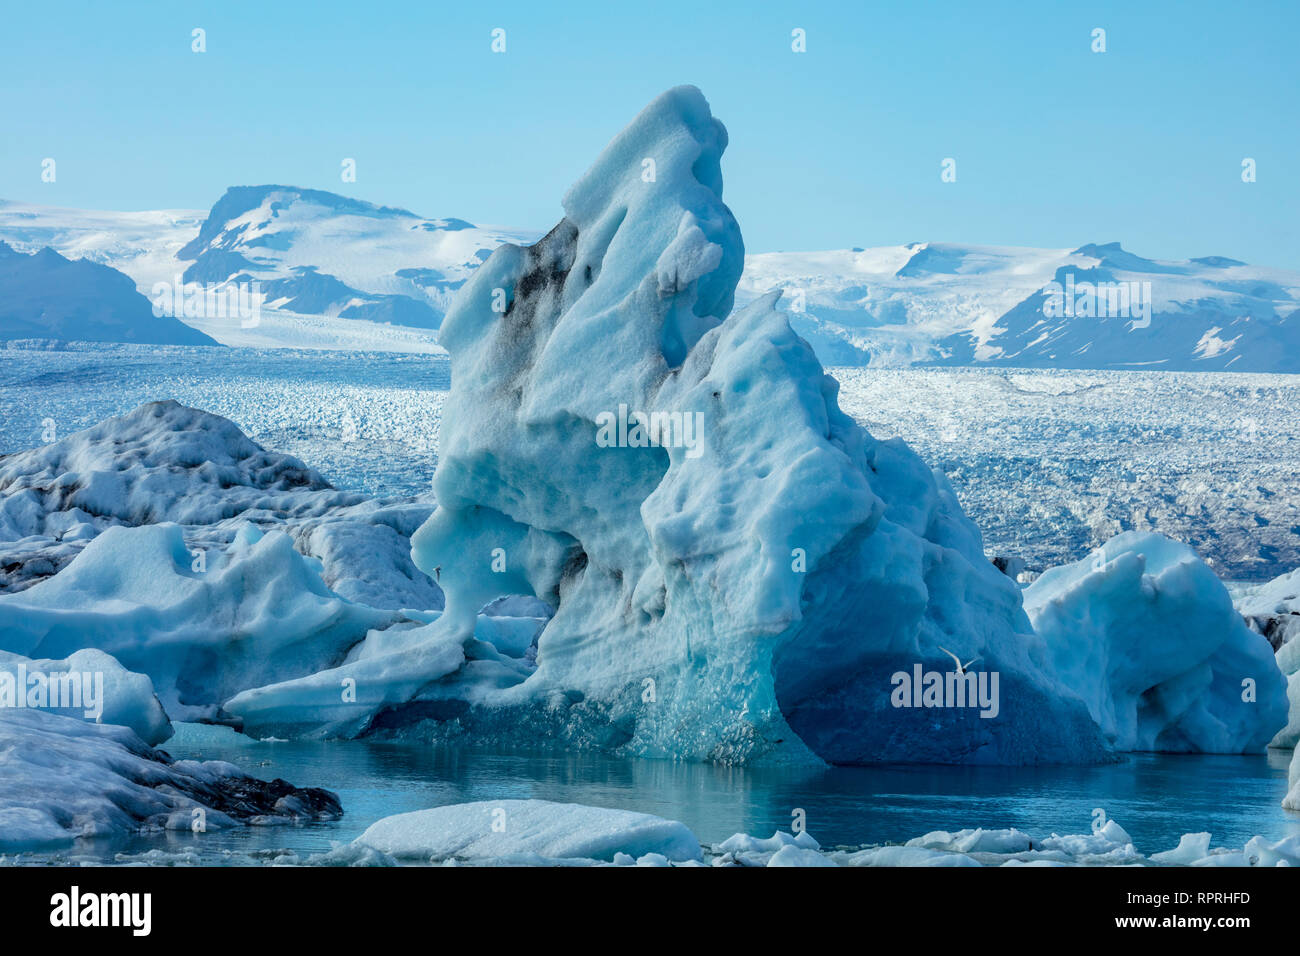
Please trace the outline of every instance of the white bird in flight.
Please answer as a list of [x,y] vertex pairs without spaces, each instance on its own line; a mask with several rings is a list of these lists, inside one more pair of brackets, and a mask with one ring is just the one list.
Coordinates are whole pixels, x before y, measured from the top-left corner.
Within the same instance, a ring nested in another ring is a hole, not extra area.
[[958,674],[964,675],[966,668],[977,661],[983,658],[977,657],[963,664],[957,656],[945,648],[939,646],[940,650],[952,657],[956,664]]

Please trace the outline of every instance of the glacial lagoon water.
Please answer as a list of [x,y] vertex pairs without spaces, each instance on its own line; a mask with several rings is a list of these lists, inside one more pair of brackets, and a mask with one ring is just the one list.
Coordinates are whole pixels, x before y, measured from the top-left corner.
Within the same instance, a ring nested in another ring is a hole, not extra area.
[[288,853],[300,861],[355,838],[377,819],[392,814],[469,801],[534,798],[636,810],[681,820],[705,843],[717,843],[738,832],[769,836],[777,829],[790,830],[794,811],[803,810],[808,831],[826,847],[901,842],[934,830],[1017,827],[1035,837],[1090,831],[1096,808],[1120,823],[1144,854],[1172,848],[1185,832],[1210,831],[1214,846],[1240,847],[1255,834],[1275,840],[1300,832],[1300,815],[1281,810],[1289,751],[1255,756],[1136,755],[1108,766],[1027,768],[922,766],[846,767],[817,769],[733,768],[658,760],[616,759],[594,754],[538,753],[350,741],[228,744],[191,740],[182,746],[163,745],[176,758],[227,760],[262,778],[282,777],[298,785],[327,787],[339,795],[346,815],[335,823],[157,834],[118,841],[88,841],[72,850],[23,856],[26,862],[141,861],[216,864],[270,863]]

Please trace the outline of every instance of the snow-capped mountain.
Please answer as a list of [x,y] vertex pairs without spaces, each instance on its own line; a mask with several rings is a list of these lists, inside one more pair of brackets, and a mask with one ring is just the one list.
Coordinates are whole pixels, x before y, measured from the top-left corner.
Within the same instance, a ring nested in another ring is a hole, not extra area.
[[70,259],[85,259],[112,267],[131,276],[140,291],[147,295],[155,283],[173,281],[177,270],[176,252],[194,237],[204,219],[203,210],[164,210],[137,212],[101,211],[47,206],[0,199],[0,238],[18,251],[32,253],[48,247]]
[[[738,307],[778,288],[795,329],[813,344],[823,363],[842,366],[997,365],[1053,368],[1272,371],[1300,370],[1300,271],[1257,267],[1218,255],[1177,262],[1144,259],[1115,243],[1086,245],[1072,250],[921,242],[876,248],[748,255],[737,293]],[[425,219],[411,212],[318,190],[270,185],[231,187],[207,214],[181,210],[129,213],[71,210],[0,201],[0,238],[29,253],[47,245],[66,256],[87,258],[125,271],[149,297],[158,283],[256,286],[264,299],[258,327],[187,314],[185,321],[227,344],[409,350],[436,350],[436,332],[457,290],[496,247],[505,242],[528,243],[541,232],[475,226],[461,219]]]
[[48,247],[28,256],[0,241],[0,340],[43,339],[161,344],[218,345],[212,338],[168,315],[156,315],[149,300],[138,292],[131,278],[111,267],[86,260],[70,260]]
[[748,256],[738,296],[740,303],[780,288],[796,329],[813,343],[825,363],[842,365],[975,364],[1090,369],[1149,367],[1168,370],[1296,371],[1300,360],[1300,272],[1257,267],[1216,255],[1176,263],[1142,258],[1113,243],[1063,250],[914,243],[903,246],[808,253],[773,253]]
[[535,239],[536,233],[478,227],[459,219],[426,219],[402,209],[380,206],[323,191],[286,186],[243,186],[230,188],[206,215],[201,211],[114,212],[70,209],[0,200],[0,237],[26,253],[49,247],[70,258],[84,258],[120,269],[134,280],[139,291],[154,301],[161,285],[172,295],[177,288],[213,288],[226,295],[235,287],[261,295],[261,314],[255,323],[219,316],[183,314],[183,321],[227,345],[437,352],[436,331],[455,291],[499,243]]
[[269,185],[231,187],[215,204],[194,238],[176,253],[187,265],[182,277],[186,283],[259,282],[268,307],[302,314],[338,316],[430,329],[438,328],[454,293],[500,243],[519,240],[525,234],[480,228],[461,219],[425,219],[403,209],[381,206],[319,190]]

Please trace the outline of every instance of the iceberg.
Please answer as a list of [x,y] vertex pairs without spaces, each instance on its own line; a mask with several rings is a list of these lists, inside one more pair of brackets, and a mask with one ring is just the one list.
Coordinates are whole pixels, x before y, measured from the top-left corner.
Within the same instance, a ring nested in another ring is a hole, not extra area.
[[125,668],[149,675],[168,713],[183,720],[221,719],[220,704],[244,688],[312,673],[335,664],[372,629],[394,622],[394,612],[370,608],[338,597],[322,583],[320,564],[296,552],[288,534],[276,530],[264,535],[248,524],[227,552],[213,554],[199,571],[179,525],[169,523],[136,527],[111,526],[92,540],[64,570],[18,593],[0,595],[0,649],[27,656],[61,657],[91,646],[115,657]]
[[1266,639],[1246,627],[1217,576],[1185,545],[1154,533],[1126,531],[1080,562],[1048,570],[1024,591],[1025,607],[1038,635],[1045,641],[1053,671],[1085,700],[1092,715],[1116,750],[1228,753],[1261,752],[1287,720],[1286,684]]
[[145,675],[129,671],[111,656],[95,649],[78,650],[63,660],[35,660],[0,650],[0,708],[25,708],[30,707],[99,723],[121,725],[133,730],[147,745],[156,746],[172,737],[173,729],[166,713],[154,692],[152,681]]
[[165,752],[148,747],[129,727],[95,723],[45,710],[0,708],[0,850],[15,851],[71,845],[79,839],[119,837],[148,830],[189,830],[196,833],[238,826],[339,819],[342,811],[336,795],[324,790],[296,788],[282,780],[264,781],[249,776],[234,765],[217,761],[174,761]]
[[321,561],[324,582],[344,598],[382,608],[441,609],[441,589],[410,562],[409,535],[432,513],[433,500],[411,499],[380,501],[333,488],[320,474],[293,456],[266,451],[226,418],[169,401],[152,402],[36,449],[0,457],[0,592],[20,591],[60,571],[98,534],[108,528],[173,522],[189,529],[191,548],[203,551],[227,548],[247,523],[292,534],[297,548]]
[[[722,200],[721,155],[728,138],[698,89],[680,86],[657,98],[618,136],[564,198],[565,218],[535,246],[500,246],[461,291],[442,328],[453,370],[433,488],[440,506],[411,539],[416,565],[439,578],[448,602],[427,639],[472,642],[481,609],[504,596],[539,598],[556,612],[537,641],[535,670],[456,717],[480,736],[530,734],[626,753],[731,762],[771,760],[982,762],[1083,762],[1104,759],[1107,751],[1081,700],[1053,678],[1012,583],[985,558],[978,531],[962,512],[949,485],[900,441],[876,441],[838,409],[835,384],[768,295],[732,314],[744,252],[739,227]],[[1000,707],[994,720],[963,706],[900,708],[891,703],[892,676],[920,665],[935,673],[952,672],[951,655],[999,675]]]

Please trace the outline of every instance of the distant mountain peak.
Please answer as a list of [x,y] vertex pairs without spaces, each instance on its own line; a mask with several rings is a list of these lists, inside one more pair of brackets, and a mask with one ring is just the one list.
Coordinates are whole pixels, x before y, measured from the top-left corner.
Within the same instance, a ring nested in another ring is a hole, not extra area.
[[130,277],[111,267],[84,259],[70,260],[48,246],[29,256],[16,251],[0,241],[0,340],[33,338],[84,341],[162,344],[217,345],[216,341],[173,317],[155,315],[151,302],[138,292]]

